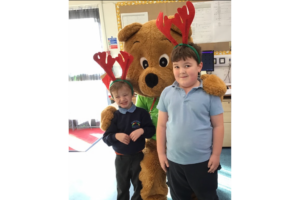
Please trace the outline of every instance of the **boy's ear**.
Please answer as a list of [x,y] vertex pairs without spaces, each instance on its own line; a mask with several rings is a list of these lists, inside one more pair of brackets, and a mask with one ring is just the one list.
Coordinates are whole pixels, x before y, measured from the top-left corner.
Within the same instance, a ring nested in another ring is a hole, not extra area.
[[132,36],[139,31],[142,26],[142,24],[138,23],[134,23],[130,24],[126,26],[121,30],[120,31],[118,34],[118,40],[121,42],[125,42]]
[[200,68],[200,73],[201,71],[203,66],[203,62],[199,62],[201,63],[198,65]]

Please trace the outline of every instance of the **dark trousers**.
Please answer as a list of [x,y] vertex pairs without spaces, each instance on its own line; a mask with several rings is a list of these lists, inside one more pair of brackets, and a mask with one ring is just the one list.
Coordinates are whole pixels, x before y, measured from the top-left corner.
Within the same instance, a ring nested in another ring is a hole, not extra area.
[[[207,167],[208,161],[200,163],[187,165],[181,165],[168,160],[169,163],[169,167],[167,171],[168,184],[170,188],[170,192],[173,200],[186,200],[190,199],[193,192],[196,196],[198,200],[219,200],[216,192],[218,185],[218,173],[217,169],[214,173],[208,173],[209,168]],[[222,168],[219,164],[218,170]]]
[[138,153],[134,155],[116,155],[115,164],[116,169],[117,189],[117,200],[129,200],[130,179],[134,188],[134,193],[131,199],[132,200],[142,200],[141,195],[140,197],[140,192],[142,188],[142,185],[139,179],[139,174],[141,170],[140,163],[145,155],[141,152]]

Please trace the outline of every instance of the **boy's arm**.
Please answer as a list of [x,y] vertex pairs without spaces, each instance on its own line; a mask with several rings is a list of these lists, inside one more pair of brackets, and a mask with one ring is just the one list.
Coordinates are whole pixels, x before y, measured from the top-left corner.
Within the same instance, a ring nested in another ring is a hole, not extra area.
[[221,154],[223,142],[224,134],[224,128],[223,117],[223,113],[221,113],[221,114],[213,116],[211,116],[211,120],[213,128],[213,149],[212,154],[220,156]]
[[213,128],[213,145],[212,154],[208,164],[208,167],[211,169],[207,172],[212,172],[212,173],[218,168],[220,160],[220,157],[222,149],[224,134],[224,128],[223,117],[223,113],[217,115],[211,116],[211,121]]
[[103,141],[109,146],[113,145],[115,143],[119,141],[116,139],[117,127],[116,120],[117,120],[115,115],[114,118],[112,120],[110,125],[106,131],[103,136]]
[[142,127],[133,131],[130,135],[130,138],[134,141],[136,141],[141,135],[144,138],[151,138],[155,133],[155,126],[153,124],[149,114],[146,110],[143,109],[141,121]]
[[156,135],[157,145],[157,150],[161,167],[166,173],[166,167],[169,167],[168,161],[166,155],[166,124],[168,120],[168,113],[159,110],[158,116],[157,129]]

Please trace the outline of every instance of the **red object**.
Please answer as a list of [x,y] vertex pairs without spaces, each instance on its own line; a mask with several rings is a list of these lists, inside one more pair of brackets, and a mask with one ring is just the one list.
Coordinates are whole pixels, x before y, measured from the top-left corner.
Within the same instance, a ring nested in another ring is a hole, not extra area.
[[111,55],[108,55],[107,58],[107,64],[106,62],[106,58],[107,52],[99,52],[95,54],[94,55],[93,57],[96,62],[104,69],[107,74],[113,81],[116,80],[116,79],[112,71],[112,68],[114,63],[116,59],[114,57],[113,59]]
[[91,146],[100,138],[102,138],[104,131],[103,131],[99,128],[90,128],[86,129],[81,129],[75,130],[69,129],[69,151],[85,151]]
[[70,147],[69,146],[69,151],[76,151],[76,150]]
[[116,60],[120,65],[122,69],[122,75],[121,79],[125,80],[126,78],[127,73],[130,65],[132,62],[134,58],[133,56],[126,52],[122,51],[119,52],[122,54],[118,54],[118,57],[116,57]]
[[109,86],[110,84],[111,78],[106,74],[104,78],[103,77],[102,81],[105,85],[107,89],[108,90],[109,90]]
[[176,40],[171,36],[170,31],[173,19],[170,19],[166,16],[165,16],[163,21],[163,17],[163,13],[161,12],[160,12],[156,21],[156,25],[159,30],[175,45],[177,45],[178,44]]
[[[173,21],[174,25],[178,27],[181,30],[182,34],[182,43],[187,44],[188,40],[188,36],[189,30],[195,15],[195,9],[193,5],[189,0],[184,7],[177,9],[178,13],[175,14],[175,18]],[[189,14],[187,14],[187,9],[188,8]],[[187,7],[186,9],[186,5]]]
[[[177,9],[178,13],[175,14],[174,18],[170,19],[166,16],[163,17],[163,13],[161,12],[160,12],[156,21],[156,25],[161,32],[175,45],[178,45],[178,42],[171,36],[170,31],[172,23],[180,29],[182,34],[182,43],[187,44],[188,40],[188,38],[189,30],[195,15],[195,9],[193,5],[190,1],[187,1],[186,6]],[[187,9],[188,7],[189,14],[187,14]]]
[[[118,57],[114,58],[111,57],[111,55],[106,55],[109,53],[105,52],[99,52],[95,54],[94,53],[93,59],[104,69],[108,76],[108,78],[106,78],[105,82],[103,81],[106,85],[107,87],[108,83],[108,79],[110,78],[110,80],[115,81],[116,79],[112,71],[113,65],[116,60],[120,65],[122,69],[122,75],[121,79],[125,80],[128,70],[129,67],[133,60],[133,56],[126,52],[122,51],[121,50],[119,55],[118,53]],[[107,63],[106,60],[106,56],[107,58]]]
[[155,97],[151,106],[149,113],[150,114],[153,108],[154,104],[156,100],[156,97]]

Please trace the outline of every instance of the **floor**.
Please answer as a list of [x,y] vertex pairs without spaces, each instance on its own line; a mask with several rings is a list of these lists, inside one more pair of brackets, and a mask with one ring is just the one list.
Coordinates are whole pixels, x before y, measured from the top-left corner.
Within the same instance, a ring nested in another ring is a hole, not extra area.
[[[115,154],[112,149],[105,144],[101,140],[87,152],[69,152],[69,200],[116,200],[117,195],[116,188],[115,170],[114,165]],[[222,150],[221,161],[222,168],[219,172],[219,183],[218,194],[220,200],[231,200],[231,148],[226,148]],[[169,192],[168,196],[168,200],[172,200]],[[133,191],[131,186],[130,192],[132,195]]]

